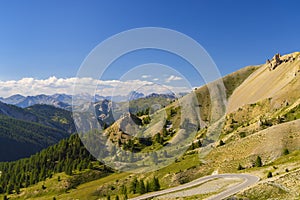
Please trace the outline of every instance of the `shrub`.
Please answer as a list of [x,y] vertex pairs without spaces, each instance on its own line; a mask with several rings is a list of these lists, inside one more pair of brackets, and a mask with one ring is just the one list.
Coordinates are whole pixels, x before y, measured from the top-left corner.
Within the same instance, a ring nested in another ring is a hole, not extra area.
[[287,168],[286,167],[285,172],[289,172],[289,169]]
[[240,131],[239,136],[242,138],[246,137],[246,133],[245,132],[241,132]]
[[283,152],[283,155],[288,155],[289,153],[289,151],[286,147]]
[[269,171],[267,175],[267,178],[269,178],[273,177],[272,172]]
[[220,139],[219,146],[221,146],[225,145],[225,143],[222,139],[221,141]]
[[261,167],[262,165],[262,161],[260,156],[257,156],[257,158],[255,164],[256,167]]
[[245,168],[240,164],[239,163],[237,170],[243,170]]

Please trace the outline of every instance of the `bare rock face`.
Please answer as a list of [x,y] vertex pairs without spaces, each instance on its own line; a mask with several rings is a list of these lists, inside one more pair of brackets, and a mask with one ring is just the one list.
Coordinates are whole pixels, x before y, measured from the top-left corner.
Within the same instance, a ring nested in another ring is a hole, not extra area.
[[266,63],[269,69],[269,71],[271,71],[273,67],[271,66],[273,66],[271,61],[268,59]]
[[280,64],[281,62],[280,57],[282,56],[278,53],[274,55],[276,56],[273,57],[273,61],[274,59],[276,64]]
[[273,70],[282,63],[281,58],[280,60],[281,55],[279,53],[275,54],[275,55],[272,60],[274,64],[273,65],[272,71]]
[[289,56],[283,59],[283,61],[284,63],[291,62],[295,61],[295,57],[292,55],[290,56]]
[[286,62],[294,59],[289,57],[288,59],[282,59],[281,55],[278,53],[276,54],[275,54],[271,60],[268,59],[266,63],[269,69],[269,71],[275,70],[281,63]]

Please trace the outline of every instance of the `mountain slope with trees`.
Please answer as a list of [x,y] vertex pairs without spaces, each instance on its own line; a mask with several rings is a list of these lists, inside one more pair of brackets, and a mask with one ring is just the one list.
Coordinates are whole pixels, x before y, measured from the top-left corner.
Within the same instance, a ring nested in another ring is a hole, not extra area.
[[[238,198],[247,199],[296,199],[299,191],[299,182],[298,178],[300,162],[299,152],[300,136],[299,128],[300,122],[299,95],[300,71],[295,71],[299,65],[300,60],[299,56],[297,60],[283,61],[275,69],[269,70],[268,64],[257,66],[249,66],[223,78],[227,96],[230,106],[239,101],[239,107],[235,109],[229,109],[225,114],[220,136],[215,140],[206,141],[207,130],[215,127],[211,115],[211,103],[208,87],[204,86],[196,89],[195,93],[199,103],[195,108],[201,110],[201,119],[205,122],[205,126],[198,131],[194,140],[184,154],[178,157],[169,166],[150,172],[140,174],[114,173],[106,177],[98,179],[81,184],[82,176],[74,177],[86,171],[90,172],[103,167],[99,162],[89,158],[90,167],[81,171],[76,157],[70,157],[76,162],[70,167],[61,167],[65,170],[55,171],[58,165],[54,164],[49,164],[54,170],[51,174],[56,177],[58,172],[63,172],[67,174],[73,174],[69,178],[78,185],[75,190],[60,191],[55,194],[56,199],[125,199],[135,197],[146,192],[173,187],[213,173],[249,173],[260,177],[261,181],[256,185],[238,194]],[[105,132],[109,138],[122,148],[128,150],[150,152],[163,147],[168,141],[173,139],[176,130],[180,125],[180,116],[182,111],[176,100],[158,110],[165,111],[167,120],[161,131],[154,131],[150,142],[143,146],[126,135],[131,132],[128,126],[122,129],[123,121],[137,119],[139,126],[148,126],[151,122],[155,123],[155,119],[148,106],[141,110],[139,108],[134,114],[130,113],[122,119],[113,123],[110,127],[106,128]],[[51,184],[54,180],[47,176],[45,181],[38,179],[39,184],[33,184],[30,189],[21,189],[21,193],[16,195],[18,188],[10,190],[6,188],[13,188],[8,184],[12,179],[6,179],[8,185],[3,190],[8,193],[14,192],[9,197],[23,199],[25,194],[35,199],[52,199],[54,194],[40,188],[42,183],[52,188]],[[288,77],[284,85],[276,84],[264,87],[254,81],[258,80],[263,81],[264,78],[255,79],[254,76],[262,76],[267,79],[271,72],[274,79],[276,73],[281,78]],[[156,160],[143,160],[145,165],[154,166],[162,162],[162,154],[156,154]],[[246,83],[256,86],[255,90],[256,94],[269,94],[266,96],[256,96],[254,100],[246,96],[252,94]],[[10,168],[17,169],[13,167],[7,167],[10,163],[1,164],[3,171]],[[49,160],[57,160],[50,157],[37,165],[43,166]],[[67,157],[62,158],[64,163],[73,161]],[[38,154],[38,160],[42,158],[42,154]],[[13,170],[7,174],[17,174]],[[275,92],[269,92],[270,86]],[[291,54],[281,58],[289,58]],[[24,187],[24,180],[20,187]],[[243,88],[248,90],[243,93]],[[72,145],[78,143],[73,141]]]
[[53,145],[62,139],[70,136],[70,134],[74,133],[76,129],[72,117],[71,112],[50,106],[46,105],[37,105],[24,109],[11,105],[0,102],[0,161],[10,161],[19,159],[25,157],[27,157],[49,146]]
[[[56,173],[64,172],[68,175],[75,175],[69,181],[66,190],[76,187],[78,184],[108,175],[113,171],[95,160],[89,153],[82,144],[78,136],[73,134],[70,138],[62,140],[57,144],[47,148],[29,158],[27,158],[12,162],[4,162],[0,163],[1,178],[0,181],[0,193],[5,193],[10,194],[14,192],[19,193],[21,188],[25,188],[29,186],[52,177]],[[83,175],[86,178],[82,178]]]

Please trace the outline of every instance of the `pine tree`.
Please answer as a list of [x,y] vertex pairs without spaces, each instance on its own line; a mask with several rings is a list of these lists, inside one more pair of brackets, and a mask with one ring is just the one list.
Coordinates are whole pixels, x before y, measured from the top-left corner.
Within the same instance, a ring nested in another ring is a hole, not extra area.
[[125,185],[122,185],[121,188],[121,193],[123,194],[127,194],[127,189]]
[[255,164],[256,167],[261,167],[262,165],[262,161],[260,156],[257,156],[257,158]]
[[14,189],[17,194],[21,193],[20,192],[20,188],[19,184],[15,184]]
[[90,162],[88,165],[88,169],[93,169],[93,164]]
[[283,155],[288,155],[290,153],[288,149],[286,147],[283,152]]
[[202,145],[202,144],[200,140],[198,140],[197,145],[198,148],[203,146]]
[[150,185],[149,181],[147,181],[145,187],[145,189],[146,193],[151,192],[150,189]]
[[136,176],[131,183],[130,186],[130,191],[134,194],[138,193],[137,192],[137,188],[138,182]]
[[158,191],[160,188],[160,186],[158,178],[154,177],[154,191]]
[[222,139],[221,141],[220,139],[219,146],[221,146],[225,145],[225,143]]
[[156,191],[158,191],[160,188],[160,186],[158,178],[154,177],[153,178],[149,184],[149,192]]
[[160,133],[157,133],[154,137],[153,139],[156,143],[163,144],[163,136],[162,138]]
[[243,170],[244,169],[241,164],[239,164],[237,170]]
[[9,183],[6,188],[6,192],[7,194],[11,194],[13,190],[14,189],[12,184],[10,183]]
[[140,180],[139,185],[139,189],[138,193],[143,194],[146,192],[145,187],[144,181],[142,180]]

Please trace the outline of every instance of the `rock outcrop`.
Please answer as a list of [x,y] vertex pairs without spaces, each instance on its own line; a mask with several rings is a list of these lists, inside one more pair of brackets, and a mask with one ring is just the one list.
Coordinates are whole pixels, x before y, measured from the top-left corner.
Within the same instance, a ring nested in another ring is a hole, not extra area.
[[277,54],[275,54],[271,61],[269,60],[268,58],[267,63],[269,70],[270,71],[271,71],[275,69],[276,69],[276,67],[280,65],[283,61],[282,59],[281,61],[281,56],[278,52]]
[[[289,62],[291,63],[295,61],[296,59],[297,58],[293,56],[295,55],[288,55],[282,56],[278,53],[276,54],[275,54],[271,60],[268,59],[266,63],[269,69],[269,71],[275,70],[280,64]],[[298,60],[300,60],[300,56],[299,55]]]

